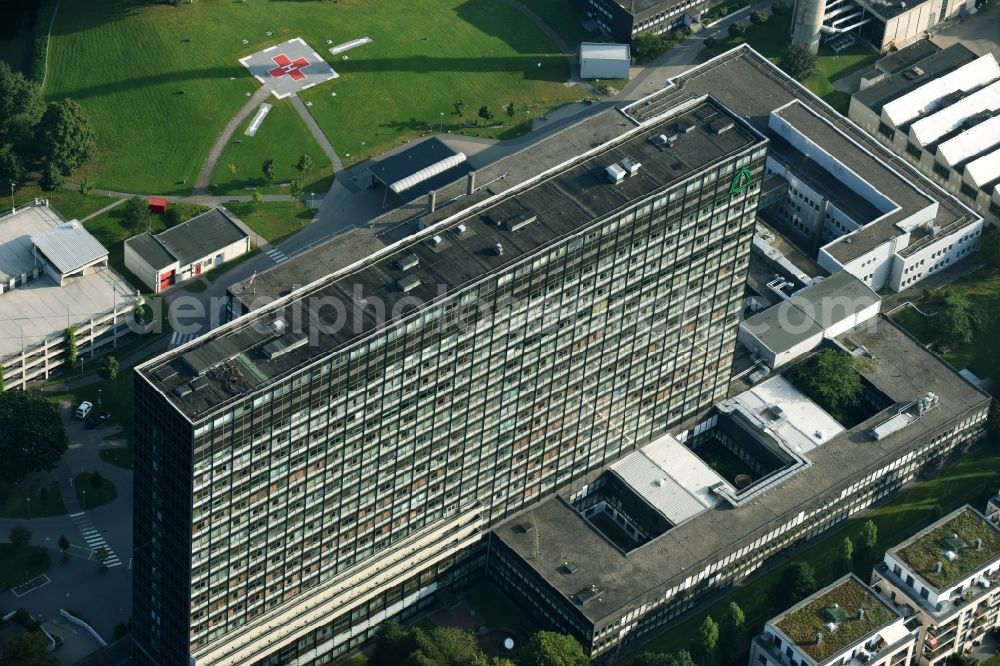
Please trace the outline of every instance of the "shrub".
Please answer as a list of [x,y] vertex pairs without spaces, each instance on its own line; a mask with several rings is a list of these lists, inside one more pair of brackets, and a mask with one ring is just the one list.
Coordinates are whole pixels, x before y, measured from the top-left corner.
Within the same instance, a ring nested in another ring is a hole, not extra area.
[[755,10],[750,13],[750,21],[755,25],[760,25],[768,22],[769,17],[767,13],[763,11],[759,10]]
[[55,164],[49,163],[44,167],[40,181],[40,185],[43,190],[51,192],[59,190],[63,182],[63,176],[60,170]]
[[713,49],[719,48],[721,45],[721,40],[711,37],[707,37],[709,38],[705,38],[704,43],[706,48]]
[[741,23],[737,22],[730,25],[728,29],[728,32],[731,37],[740,37],[746,34],[747,29],[745,25]]
[[806,45],[793,42],[783,51],[778,65],[787,73],[798,81],[802,81],[807,79],[815,73],[817,68],[816,55],[812,53]]
[[790,11],[790,7],[787,3],[782,0],[776,0],[771,6],[771,11],[774,15],[779,16],[787,15]]
[[103,485],[104,481],[103,476],[99,472],[95,470],[92,474],[90,478],[91,485],[95,488],[99,488]]

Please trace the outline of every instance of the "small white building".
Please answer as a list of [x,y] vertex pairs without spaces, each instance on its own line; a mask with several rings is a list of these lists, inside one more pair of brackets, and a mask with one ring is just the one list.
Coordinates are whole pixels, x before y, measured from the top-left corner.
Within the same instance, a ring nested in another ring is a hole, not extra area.
[[749,666],[908,666],[915,655],[917,637],[907,627],[903,614],[851,573],[808,597],[766,623],[763,630],[751,643]]
[[741,323],[737,340],[753,354],[762,359],[772,368],[778,368],[819,346],[825,338],[835,338],[851,328],[876,316],[880,311],[881,298],[870,287],[849,272],[841,271],[797,292],[790,298],[754,315]]
[[580,78],[585,79],[628,79],[631,62],[630,49],[629,44],[599,43],[589,43],[585,42],[580,44]]
[[124,261],[127,268],[155,293],[160,292],[202,274],[248,252],[250,248],[250,237],[230,216],[224,208],[218,207],[158,234],[147,232],[128,239],[124,244]]
[[951,654],[960,654],[998,625],[998,609],[1000,599],[1000,528],[972,507],[964,506],[886,552],[883,561],[876,566],[872,576],[872,587],[890,600],[901,613],[909,618],[918,635],[918,664],[934,666],[943,663]]

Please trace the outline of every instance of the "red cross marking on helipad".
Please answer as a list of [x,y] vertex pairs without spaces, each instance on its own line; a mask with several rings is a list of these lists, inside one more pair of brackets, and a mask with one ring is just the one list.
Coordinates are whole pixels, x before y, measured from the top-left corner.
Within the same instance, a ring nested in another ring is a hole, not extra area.
[[291,61],[285,54],[280,54],[271,58],[278,66],[268,71],[271,77],[275,78],[279,78],[286,75],[290,76],[293,81],[300,81],[306,78],[306,75],[301,71],[310,65],[309,61],[304,57],[297,58],[295,61]]

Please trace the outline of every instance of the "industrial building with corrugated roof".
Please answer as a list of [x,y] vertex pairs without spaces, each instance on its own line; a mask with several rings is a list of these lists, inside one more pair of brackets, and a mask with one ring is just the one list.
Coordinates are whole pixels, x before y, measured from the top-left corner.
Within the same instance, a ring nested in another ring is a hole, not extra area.
[[930,178],[993,222],[1000,222],[1000,66],[991,52],[977,58],[963,45],[955,45],[945,50],[933,53],[855,94],[850,104],[849,117],[880,141],[904,157]]

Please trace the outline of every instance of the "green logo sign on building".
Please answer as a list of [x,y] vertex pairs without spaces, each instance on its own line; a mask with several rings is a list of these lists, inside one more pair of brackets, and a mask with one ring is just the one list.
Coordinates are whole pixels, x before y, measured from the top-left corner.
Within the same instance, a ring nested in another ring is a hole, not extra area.
[[741,193],[749,187],[752,181],[752,174],[748,167],[744,166],[737,172],[732,181],[730,190],[730,194],[736,194]]

